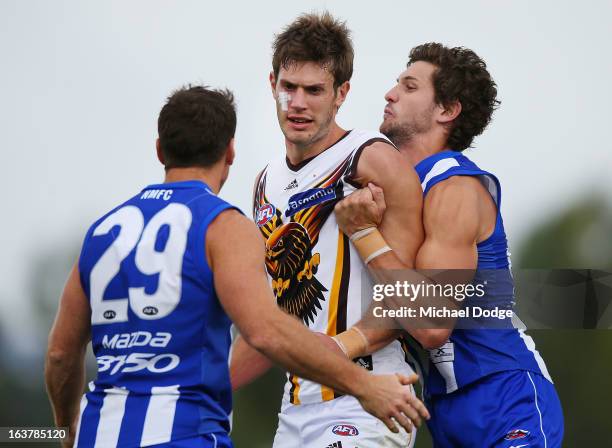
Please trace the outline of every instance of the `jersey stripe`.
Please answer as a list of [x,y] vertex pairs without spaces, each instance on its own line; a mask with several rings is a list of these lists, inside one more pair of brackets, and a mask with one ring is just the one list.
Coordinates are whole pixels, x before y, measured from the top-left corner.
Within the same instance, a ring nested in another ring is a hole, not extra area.
[[168,442],[171,440],[172,431],[177,400],[180,398],[179,385],[159,387],[153,387],[151,391],[152,395],[147,409],[141,441],[141,446],[146,446]]
[[[329,296],[328,313],[328,321],[326,333],[330,336],[334,336],[339,333],[337,328],[338,316],[338,312],[340,288],[342,277],[345,251],[343,234],[339,229],[338,234],[338,239],[335,268],[331,291]],[[321,386],[322,401],[328,401],[334,399],[334,391],[330,388],[326,386]]]
[[299,395],[300,386],[299,383],[299,379],[296,375],[290,374],[290,381],[292,385],[290,391],[290,403],[293,404],[300,404]]
[[79,436],[80,434],[80,429],[84,411],[87,406],[88,401],[87,400],[86,395],[83,395],[80,402],[79,415],[76,432],[74,440],[75,441],[74,448],[78,447]]
[[96,433],[95,447],[108,447],[117,445],[118,440],[125,409],[125,405],[128,395],[128,391],[122,388],[112,387],[114,388],[104,390],[106,394],[104,398],[102,407],[100,411],[100,418]]
[[430,180],[435,177],[442,174],[451,168],[458,166],[460,165],[457,160],[453,158],[445,158],[435,163],[431,169],[427,174],[421,184],[423,192],[425,191]]

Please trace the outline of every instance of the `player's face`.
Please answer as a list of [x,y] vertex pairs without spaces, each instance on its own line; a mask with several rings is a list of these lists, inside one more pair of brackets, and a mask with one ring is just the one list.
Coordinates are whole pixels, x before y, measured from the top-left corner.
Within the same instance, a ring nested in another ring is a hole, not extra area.
[[436,124],[436,115],[441,108],[435,102],[435,94],[432,82],[432,76],[435,70],[435,65],[422,61],[417,61],[412,64],[399,76],[397,84],[385,94],[386,105],[380,130],[384,134],[397,145],[402,145],[414,139],[417,135],[426,133]]
[[[270,81],[276,103],[277,115],[281,129],[287,140],[300,148],[307,149],[316,142],[326,137],[334,120],[338,109],[344,100],[348,86],[348,81],[345,87],[341,86],[335,89],[333,75],[319,64],[314,62],[304,62],[302,63],[295,63],[286,68],[280,67],[277,80],[271,72]],[[289,96],[287,101],[283,105],[282,96]]]

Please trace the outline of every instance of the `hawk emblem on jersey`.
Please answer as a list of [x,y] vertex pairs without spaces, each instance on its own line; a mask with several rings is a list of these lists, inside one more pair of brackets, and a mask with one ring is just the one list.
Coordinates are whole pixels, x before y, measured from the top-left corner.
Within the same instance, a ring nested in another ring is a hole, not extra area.
[[305,322],[313,321],[316,314],[316,309],[322,309],[320,303],[324,299],[323,292],[328,290],[315,278],[320,261],[320,253],[312,254],[310,238],[306,229],[300,223],[290,222],[276,229],[269,237],[266,242],[266,267],[272,278],[272,287],[279,305],[292,314],[301,317]]
[[283,215],[278,208],[279,204],[272,205],[265,193],[267,172],[263,172],[257,182],[254,199],[253,210],[254,217],[266,241],[266,268],[272,279],[272,286],[278,305],[288,312],[302,319],[307,325],[315,320],[318,311],[322,309],[322,302],[326,300],[324,293],[329,290],[315,277],[322,259],[320,253],[315,251],[320,231],[333,209],[336,202],[344,197],[342,178],[349,165],[349,157],[316,185],[310,185],[306,191],[297,193],[290,198],[297,204],[285,215],[289,222],[283,223]]

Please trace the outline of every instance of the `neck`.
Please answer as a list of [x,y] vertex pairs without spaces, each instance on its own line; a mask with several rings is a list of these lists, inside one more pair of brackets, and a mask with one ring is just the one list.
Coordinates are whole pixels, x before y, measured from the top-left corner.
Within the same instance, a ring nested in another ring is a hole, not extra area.
[[346,131],[333,121],[327,134],[322,138],[314,142],[307,145],[299,145],[285,139],[287,157],[292,165],[296,165],[307,159],[314,157],[330,147],[340,139],[346,132]]
[[442,136],[430,135],[416,135],[409,141],[399,145],[398,149],[410,162],[414,166],[426,158],[437,153],[448,149],[446,135]]
[[167,170],[165,176],[164,183],[168,183],[193,180],[198,180],[207,184],[215,194],[218,194],[222,185],[222,171],[216,167],[207,168],[195,167],[187,167],[183,168],[172,168]]

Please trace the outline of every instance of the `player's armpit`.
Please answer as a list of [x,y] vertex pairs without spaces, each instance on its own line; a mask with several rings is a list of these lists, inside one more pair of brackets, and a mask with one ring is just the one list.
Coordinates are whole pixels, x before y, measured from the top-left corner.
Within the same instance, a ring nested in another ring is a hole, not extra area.
[[74,437],[81,395],[83,391],[85,382],[85,367],[84,363],[86,347],[90,337],[90,312],[89,305],[81,284],[76,264],[72,269],[63,291],[55,321],[50,333],[45,363],[45,380],[50,401],[53,409],[56,426],[68,426],[70,430],[70,436]]
[[272,366],[272,362],[260,352],[248,345],[242,337],[238,336],[234,342],[232,348],[230,366],[230,378],[232,386],[232,390],[236,390],[250,383],[265,374]]

